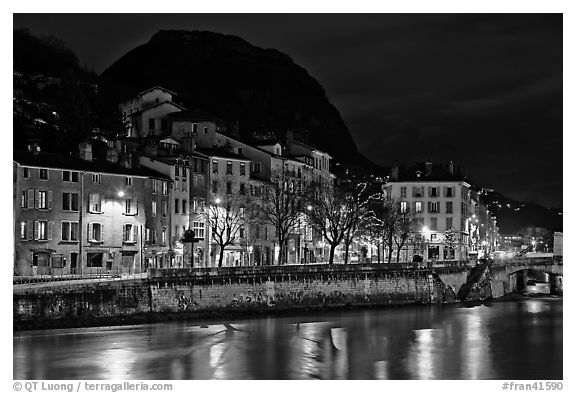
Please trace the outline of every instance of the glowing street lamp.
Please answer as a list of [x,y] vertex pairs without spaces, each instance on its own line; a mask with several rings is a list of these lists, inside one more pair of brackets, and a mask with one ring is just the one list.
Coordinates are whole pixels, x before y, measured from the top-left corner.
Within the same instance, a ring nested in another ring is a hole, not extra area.
[[216,204],[219,204],[221,202],[220,198],[216,198],[215,201]]
[[123,197],[125,195],[124,191],[119,191],[118,194],[119,197]]

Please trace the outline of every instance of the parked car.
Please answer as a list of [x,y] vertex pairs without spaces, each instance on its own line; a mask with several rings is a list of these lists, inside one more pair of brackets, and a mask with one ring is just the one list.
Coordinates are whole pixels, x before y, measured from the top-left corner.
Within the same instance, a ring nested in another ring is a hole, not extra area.
[[541,281],[529,280],[526,285],[526,287],[523,292],[524,295],[529,295],[550,294],[551,292],[550,287],[550,283]]

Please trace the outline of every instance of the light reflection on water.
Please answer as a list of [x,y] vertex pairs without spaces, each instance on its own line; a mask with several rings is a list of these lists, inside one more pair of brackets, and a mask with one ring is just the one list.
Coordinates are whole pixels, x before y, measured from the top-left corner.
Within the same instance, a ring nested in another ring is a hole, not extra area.
[[528,299],[512,302],[496,302],[472,308],[455,305],[449,306],[413,307],[325,313],[295,317],[270,317],[214,323],[175,322],[116,328],[93,328],[14,333],[14,379],[527,379],[562,379],[562,299]]

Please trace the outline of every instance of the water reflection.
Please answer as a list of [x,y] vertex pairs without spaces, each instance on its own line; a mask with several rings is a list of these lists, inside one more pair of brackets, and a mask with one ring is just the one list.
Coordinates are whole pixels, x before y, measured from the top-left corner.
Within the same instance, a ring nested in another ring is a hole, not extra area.
[[298,317],[271,317],[222,323],[205,324],[177,322],[119,328],[93,328],[14,333],[14,379],[462,379],[521,379],[525,378],[562,379],[562,299],[529,299],[469,308],[459,306],[402,308],[309,315]]

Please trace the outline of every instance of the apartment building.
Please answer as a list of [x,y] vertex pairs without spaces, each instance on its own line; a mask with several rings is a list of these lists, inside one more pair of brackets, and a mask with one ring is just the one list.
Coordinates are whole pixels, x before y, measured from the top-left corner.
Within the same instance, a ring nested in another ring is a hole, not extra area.
[[[426,260],[443,260],[464,259],[468,258],[468,253],[472,251],[471,234],[475,234],[479,226],[476,220],[476,207],[480,201],[472,199],[471,186],[460,173],[456,172],[452,163],[446,166],[427,162],[422,164],[402,168],[396,167],[392,168],[389,182],[384,186],[385,196],[399,201],[401,210],[409,211],[414,215],[416,236],[420,238],[424,244],[423,250],[414,244],[408,244],[401,252],[400,261],[409,261],[417,254],[423,253],[422,257]],[[456,234],[454,243],[451,248],[447,243],[446,233],[453,230]]]
[[144,168],[131,167],[129,159],[121,159],[122,165],[117,161],[117,153],[107,154],[107,159],[93,159],[91,144],[81,144],[80,158],[76,158],[34,151],[13,151],[15,250],[15,273],[24,275],[41,274],[72,274],[106,272],[115,273],[142,271],[147,267],[144,252],[143,232],[146,224],[146,210],[142,196],[148,194],[153,181],[165,182],[169,180],[161,174]]

